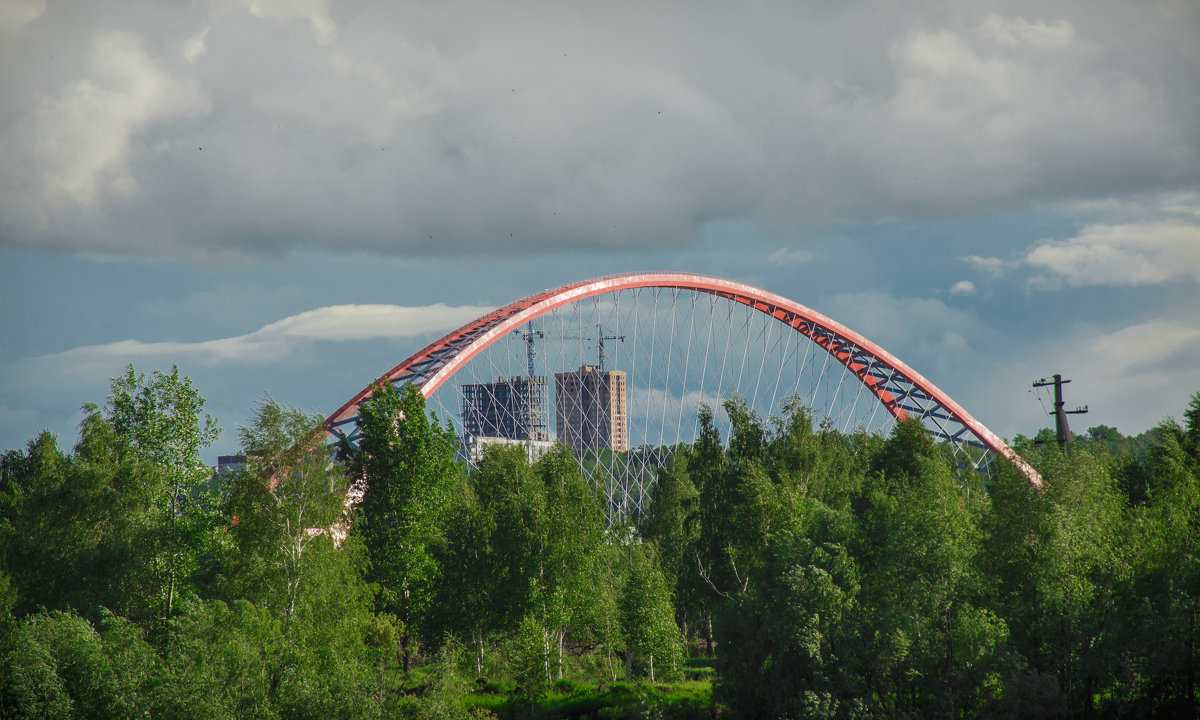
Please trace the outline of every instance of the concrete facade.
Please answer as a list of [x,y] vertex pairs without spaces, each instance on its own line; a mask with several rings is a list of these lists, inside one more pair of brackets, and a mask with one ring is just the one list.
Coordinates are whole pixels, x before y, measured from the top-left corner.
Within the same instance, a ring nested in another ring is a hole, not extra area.
[[626,374],[622,371],[601,371],[597,366],[583,365],[578,372],[555,373],[555,411],[557,439],[574,450],[595,449],[608,449],[625,453],[629,448],[626,397]]

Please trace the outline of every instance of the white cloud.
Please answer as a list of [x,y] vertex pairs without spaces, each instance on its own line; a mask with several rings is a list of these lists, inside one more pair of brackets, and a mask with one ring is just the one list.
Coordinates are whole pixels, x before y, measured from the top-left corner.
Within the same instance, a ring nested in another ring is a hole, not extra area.
[[1200,222],[1200,192],[1177,192],[1168,194],[1161,199],[1160,210],[1163,214],[1176,217],[1184,221]]
[[1116,425],[1126,432],[1138,432],[1155,424],[1170,415],[1180,418],[1190,396],[1200,389],[1200,318],[1194,316],[1181,318],[1160,318],[1083,339],[1082,344],[1087,362],[1074,361],[1061,367],[1073,367],[1074,393],[1071,402],[1089,405],[1090,413],[1080,418],[1082,428],[1102,424]]
[[302,20],[309,24],[317,39],[323,45],[329,44],[333,39],[336,32],[336,25],[330,17],[328,0],[208,0],[214,15],[219,16],[238,10],[245,10],[256,17],[273,19],[279,21]]
[[986,257],[975,255],[970,255],[961,259],[993,277],[998,277],[1004,273],[1008,268],[1014,265],[1014,263],[995,257]]
[[1074,26],[1067,20],[1048,21],[1040,19],[1032,22],[1020,17],[1010,20],[995,14],[990,14],[983,24],[983,30],[991,35],[1001,44],[1011,46],[1025,44],[1041,47],[1064,47],[1075,41],[1076,33]]
[[283,337],[291,339],[313,341],[344,341],[409,337],[439,330],[448,330],[465,323],[493,309],[484,307],[466,306],[451,307],[443,303],[420,307],[406,307],[390,305],[343,305],[327,307],[305,312],[268,325],[251,335],[266,338]]
[[1024,260],[1028,265],[1065,281],[1072,286],[1109,285],[1126,286],[1155,284],[1177,280],[1190,280],[1200,282],[1200,225],[1172,220],[1156,222],[1115,225],[1095,225],[1087,227],[1075,237],[1062,241],[1050,241],[1029,250]]
[[767,258],[767,263],[778,266],[799,265],[810,262],[813,258],[812,253],[805,250],[790,248],[781,248],[769,254]]
[[1089,357],[1095,358],[1108,368],[1113,377],[1127,376],[1132,373],[1142,373],[1168,365],[1179,365],[1200,371],[1200,326],[1194,321],[1190,324],[1175,320],[1157,320],[1126,327],[1114,332],[1095,337],[1088,343]]
[[182,44],[180,51],[184,58],[190,63],[195,64],[207,51],[206,37],[209,30],[207,27],[189,38]]
[[204,341],[189,342],[181,341],[147,342],[131,340],[75,348],[51,355],[31,359],[28,363],[53,376],[72,375],[90,375],[110,373],[115,362],[122,364],[149,359],[170,363],[197,365],[276,362],[281,355],[295,352],[304,345],[315,342],[337,342],[408,338],[453,329],[495,308],[467,306],[451,306],[439,303],[430,306],[408,307],[389,305],[340,305],[321,308],[285,318],[243,335]]
[[960,258],[987,276],[998,278],[1015,269],[1033,270],[1034,274],[1027,279],[1027,287],[1044,290],[1062,287],[1115,286],[1145,286],[1181,281],[1200,282],[1200,194],[1190,191],[1172,191],[1147,197],[1089,200],[1072,203],[1068,211],[1083,225],[1072,237],[1061,240],[1048,239],[1035,243],[1011,258],[970,255]]
[[629,393],[628,409],[630,416],[640,418],[648,422],[662,422],[673,427],[678,417],[685,423],[694,422],[697,410],[702,403],[714,410],[714,416],[724,414],[722,404],[728,397],[718,397],[711,392],[689,391],[681,396],[661,388],[631,387]]
[[884,292],[869,291],[834,295],[816,309],[876,342],[889,351],[895,352],[894,347],[935,344],[941,342],[945,330],[968,336],[978,324],[973,315],[965,310],[953,308],[936,298],[897,297]]
[[975,284],[968,280],[962,280],[957,282],[950,288],[950,292],[952,295],[965,294],[971,294],[975,292],[976,289]]
[[939,341],[931,346],[932,352],[939,360],[943,359],[957,361],[967,356],[969,349],[969,343],[963,335],[947,329],[942,335]]

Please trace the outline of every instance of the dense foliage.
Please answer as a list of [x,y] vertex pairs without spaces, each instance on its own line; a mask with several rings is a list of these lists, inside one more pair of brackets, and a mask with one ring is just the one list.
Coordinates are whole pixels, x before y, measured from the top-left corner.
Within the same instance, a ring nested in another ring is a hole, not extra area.
[[[723,406],[732,431],[722,439],[710,408],[700,408],[698,441],[665,454],[648,512],[632,524],[612,522],[574,457],[562,447],[530,465],[522,448],[490,448],[471,473],[455,462],[455,432],[428,415],[419,391],[382,385],[363,409],[361,447],[332,460],[318,433],[321,418],[265,399],[239,437],[247,459],[245,470],[214,476],[197,458],[218,432],[199,395],[178,371],[141,376],[128,369],[103,406],[88,405],[75,448],[67,452],[46,432],[0,458],[0,717],[311,717],[664,716],[761,718],[1026,717],[1195,717],[1198,709],[1197,649],[1200,602],[1200,392],[1193,397],[1182,426],[1171,420],[1132,439],[1104,426],[1089,429],[1064,455],[1054,444],[1018,438],[1014,446],[1042,472],[1047,487],[1036,490],[1013,468],[997,465],[991,479],[960,469],[918,422],[900,422],[888,437],[834,432],[796,403],[766,422],[735,398]],[[344,502],[358,481],[366,483],[360,504]]]

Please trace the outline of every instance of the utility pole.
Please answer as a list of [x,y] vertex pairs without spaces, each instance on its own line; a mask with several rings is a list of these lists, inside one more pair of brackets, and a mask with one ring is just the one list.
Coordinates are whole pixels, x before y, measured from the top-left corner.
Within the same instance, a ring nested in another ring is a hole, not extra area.
[[520,329],[512,331],[523,338],[526,344],[528,369],[528,376],[532,379],[535,375],[535,358],[536,354],[535,345],[535,338],[545,338],[544,331],[532,329],[532,321],[528,321],[524,333]]
[[597,326],[599,335],[598,338],[598,352],[599,368],[601,372],[605,371],[607,358],[605,347],[605,340],[616,340],[624,342],[626,336],[605,335],[602,326],[598,324]]
[[1067,418],[1067,414],[1081,414],[1089,412],[1087,406],[1066,411],[1061,386],[1072,381],[1062,379],[1061,374],[1053,374],[1052,379],[1042,378],[1032,384],[1034,388],[1054,386],[1054,411],[1048,414],[1055,415],[1056,424],[1056,440],[1060,450],[1069,452],[1068,444],[1073,441],[1073,436],[1070,430]]

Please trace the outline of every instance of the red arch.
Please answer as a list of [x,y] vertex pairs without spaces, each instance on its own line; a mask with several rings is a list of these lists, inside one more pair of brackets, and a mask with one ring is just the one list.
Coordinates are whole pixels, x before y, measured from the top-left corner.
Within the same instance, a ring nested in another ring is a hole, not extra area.
[[[1006,444],[938,388],[893,355],[860,334],[822,314],[782,296],[737,282],[698,274],[668,272],[649,272],[605,276],[546,290],[497,309],[453,331],[414,354],[379,378],[395,383],[415,382],[427,398],[449,377],[483,349],[526,322],[558,307],[600,294],[638,288],[675,288],[708,293],[740,303],[778,319],[817,344],[853,373],[897,419],[901,419],[914,410],[927,417],[934,405],[939,419],[958,425],[977,440],[976,444],[1004,458],[1021,470],[1035,487],[1042,484],[1041,476]],[[339,428],[357,419],[358,407],[371,396],[370,385],[351,398],[327,418],[326,425],[331,433],[340,434]],[[933,404],[923,408],[913,407],[913,401]]]

